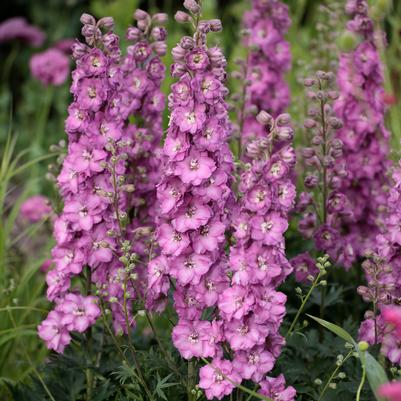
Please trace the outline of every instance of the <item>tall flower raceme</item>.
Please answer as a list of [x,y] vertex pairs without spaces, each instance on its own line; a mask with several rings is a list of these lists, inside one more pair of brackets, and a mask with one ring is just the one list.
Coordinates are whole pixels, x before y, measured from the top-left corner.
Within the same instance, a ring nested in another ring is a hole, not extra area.
[[[243,25],[247,32],[245,42],[248,52],[246,71],[246,79],[249,83],[246,88],[246,108],[256,107],[256,113],[264,109],[275,117],[284,112],[288,105],[290,100],[289,88],[284,76],[291,66],[291,56],[289,44],[284,38],[291,23],[288,11],[288,6],[279,0],[252,0],[252,9],[244,14]],[[248,114],[244,122],[244,128],[240,134],[245,138],[263,137],[265,133],[263,127],[256,122],[254,115]]]
[[[58,180],[60,191],[64,201],[64,207],[54,226],[56,245],[52,252],[54,267],[47,275],[47,297],[57,305],[39,327],[39,333],[49,347],[61,353],[70,340],[70,331],[84,332],[100,315],[100,302],[111,309],[115,332],[127,332],[135,322],[132,313],[132,300],[136,298],[139,289],[136,283],[138,275],[136,264],[138,256],[132,247],[138,231],[130,225],[131,194],[135,190],[129,163],[137,155],[134,145],[135,140],[122,112],[122,88],[126,84],[121,62],[119,39],[112,31],[113,23],[112,18],[103,18],[97,22],[92,16],[85,14],[80,18],[84,25],[82,31],[86,44],[76,42],[73,52],[77,67],[73,74],[73,82],[71,88],[73,99],[66,122],[69,145]],[[72,279],[86,275],[87,294],[83,295],[72,284]],[[96,285],[98,297],[91,294],[92,283]]]
[[358,288],[358,293],[363,297],[364,301],[372,303],[374,310],[367,311],[359,332],[360,338],[371,344],[381,343],[381,351],[392,363],[401,364],[401,349],[399,340],[396,332],[384,324],[389,319],[388,308],[399,304],[401,297],[401,217],[400,213],[401,197],[401,168],[399,164],[393,171],[391,175],[392,186],[387,194],[387,205],[381,233],[376,238],[376,244],[375,253],[371,252],[370,258],[363,263],[367,285]]
[[[150,262],[148,272],[149,281],[148,292],[148,304],[154,308],[161,308],[169,287],[169,280],[175,280],[174,303],[179,319],[173,330],[173,343],[185,359],[214,357],[216,362],[222,355],[222,349],[219,343],[223,335],[221,322],[216,320],[216,308],[220,292],[229,285],[228,278],[225,274],[227,259],[224,252],[225,232],[229,227],[228,208],[233,197],[230,189],[233,160],[227,142],[229,131],[227,107],[224,97],[228,92],[224,85],[226,60],[218,47],[208,48],[206,41],[208,32],[219,32],[222,24],[217,20],[200,20],[200,5],[194,1],[186,1],[184,5],[192,15],[180,11],[175,15],[178,22],[193,22],[196,28],[193,37],[185,36],[172,51],[174,62],[171,68],[172,75],[179,80],[172,85],[169,97],[170,122],[163,152],[165,158],[164,173],[158,188],[158,197],[160,206],[160,224],[156,235],[162,254]],[[209,398],[215,395],[221,397],[226,391],[231,392],[232,385],[224,379],[218,379],[207,394]],[[233,370],[232,362],[228,361],[221,367],[229,377]],[[211,379],[216,378],[216,373],[211,373]]]
[[[332,89],[332,83],[335,75],[330,72],[319,71],[314,78],[305,79],[305,85],[308,89],[307,96],[311,102],[308,111],[308,117],[304,123],[306,129],[309,146],[302,149],[302,157],[305,167],[304,187],[305,191],[301,193],[296,208],[303,214],[298,226],[299,230],[305,238],[312,238],[318,251],[328,254],[334,262],[340,260],[344,262],[353,257],[344,241],[341,223],[345,218],[352,218],[352,212],[348,198],[341,190],[342,179],[347,175],[346,165],[342,161],[343,142],[336,137],[336,130],[342,127],[342,122],[334,114],[332,106],[334,100],[338,98],[338,93]],[[298,257],[294,261],[295,271],[304,271],[307,275],[313,271],[312,261],[307,254],[303,254],[302,258]],[[299,274],[299,279],[304,279],[303,275]]]
[[[133,249],[144,264],[148,262],[152,252],[156,251],[153,246],[152,235],[155,228],[155,222],[157,206],[156,186],[160,179],[162,159],[160,142],[163,134],[163,112],[165,108],[165,97],[160,88],[165,75],[165,67],[161,60],[166,52],[166,42],[167,32],[164,26],[168,19],[167,14],[159,13],[152,16],[142,10],[136,10],[134,17],[137,21],[137,26],[128,28],[126,36],[130,44],[127,48],[127,53],[121,63],[122,83],[119,93],[121,100],[119,107],[122,118],[129,119],[131,123],[126,127],[133,140],[133,146],[131,153],[130,173],[135,190],[132,194],[130,204],[134,211],[132,220],[130,224],[130,230],[135,233],[133,244]],[[142,291],[146,291],[146,279],[137,281],[145,286]],[[146,273],[146,269],[142,269],[140,273]]]
[[384,125],[385,106],[383,100],[384,92],[382,67],[375,41],[384,39],[375,37],[373,22],[368,16],[368,6],[366,0],[348,0],[345,11],[352,16],[347,26],[349,34],[359,38],[359,43],[353,51],[341,53],[337,77],[337,82],[340,95],[334,106],[334,110],[337,116],[342,119],[344,125],[335,136],[343,142],[343,156],[342,161],[347,165],[348,175],[342,179],[340,191],[349,198],[354,214],[353,219],[347,219],[343,221],[344,230],[348,233],[345,238],[349,251],[342,262],[347,267],[368,248],[373,249],[375,237],[378,233],[378,222],[380,218],[380,212],[385,203],[384,194],[382,187],[388,183],[386,175],[389,165],[389,134]]
[[[219,296],[218,305],[224,336],[221,340],[227,343],[226,348],[231,350],[234,371],[243,380],[251,380],[261,386],[261,393],[274,399],[293,400],[296,391],[292,388],[286,389],[284,377],[266,378],[266,374],[271,371],[285,341],[279,334],[279,329],[285,313],[286,296],[276,289],[292,271],[285,254],[285,245],[284,234],[288,227],[288,213],[293,208],[295,197],[295,188],[292,179],[295,162],[295,154],[292,144],[293,132],[289,124],[289,115],[283,114],[274,119],[266,112],[262,111],[257,118],[267,132],[264,137],[249,142],[247,146],[247,156],[251,161],[248,168],[242,173],[239,186],[240,200],[233,219],[235,245],[231,246],[227,274],[230,279],[229,287],[223,290]],[[208,368],[202,368],[200,373],[201,377],[201,385],[210,391],[210,387],[205,386],[202,381],[204,373]]]

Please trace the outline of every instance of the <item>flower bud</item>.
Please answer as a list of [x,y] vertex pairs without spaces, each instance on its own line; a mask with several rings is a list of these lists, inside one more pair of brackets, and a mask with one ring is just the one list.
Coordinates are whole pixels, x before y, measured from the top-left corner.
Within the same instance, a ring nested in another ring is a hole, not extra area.
[[95,18],[91,15],[86,13],[83,13],[80,18],[80,22],[84,25],[95,25],[96,23],[96,22]]
[[188,14],[182,11],[177,11],[174,17],[177,22],[180,23],[187,23],[191,21],[192,19],[192,17]]
[[103,28],[112,29],[114,26],[114,21],[112,17],[102,17],[97,23],[98,28]]
[[211,31],[214,32],[218,32],[222,31],[223,27],[222,26],[221,20],[217,19],[211,19],[213,20],[209,20],[210,28]]
[[136,27],[129,27],[126,35],[127,40],[133,41],[137,41],[141,38],[142,34],[142,31]]
[[358,347],[360,351],[364,352],[368,350],[369,346],[369,344],[365,341],[361,341],[358,343]]
[[345,52],[350,52],[354,50],[358,44],[358,38],[356,34],[347,30],[341,34],[337,40],[337,44],[340,51]]
[[272,125],[272,124],[274,120],[272,116],[267,112],[263,110],[257,114],[256,119],[261,125]]
[[193,0],[185,0],[183,6],[184,4],[184,8],[185,8],[189,11],[194,14],[199,14],[201,10],[201,8],[197,1]]
[[306,87],[310,87],[314,85],[315,85],[316,81],[314,79],[310,78],[306,78],[304,81],[304,86]]
[[154,51],[157,55],[161,57],[165,55],[167,51],[167,46],[166,42],[162,41],[157,41],[152,44],[152,47]]
[[330,117],[328,123],[331,128],[336,129],[341,129],[343,127],[343,123],[342,120],[335,117]]
[[316,125],[316,121],[312,119],[306,119],[304,122],[304,127],[308,129],[314,128]]
[[286,125],[290,123],[291,119],[290,115],[286,113],[282,114],[280,114],[276,119],[277,125]]
[[174,47],[171,52],[173,59],[175,62],[179,61],[183,61],[187,52],[186,51],[186,50],[181,47],[182,46],[178,45]]
[[158,41],[162,41],[166,40],[167,36],[167,32],[165,28],[163,27],[154,27],[151,32],[151,36],[154,40]]
[[143,20],[150,19],[150,15],[145,11],[140,9],[136,9],[134,13],[133,18],[138,21]]
[[304,184],[306,188],[310,189],[314,188],[318,185],[319,181],[317,176],[313,175],[307,175],[309,176],[305,177]]
[[144,32],[149,28],[150,24],[150,20],[146,19],[141,19],[143,20],[138,20],[137,24],[138,28]]
[[165,13],[157,13],[153,15],[152,20],[157,24],[163,25],[167,23],[168,21],[168,15]]
[[179,44],[182,48],[186,50],[190,50],[193,49],[194,45],[194,39],[188,36],[183,36],[185,37],[182,37],[179,43]]
[[293,138],[293,134],[294,132],[292,128],[288,127],[279,127],[276,131],[277,139],[285,141],[290,140]]
[[302,152],[302,156],[307,159],[313,157],[315,155],[315,151],[314,149],[309,147],[304,147],[306,148],[303,148],[301,152]]

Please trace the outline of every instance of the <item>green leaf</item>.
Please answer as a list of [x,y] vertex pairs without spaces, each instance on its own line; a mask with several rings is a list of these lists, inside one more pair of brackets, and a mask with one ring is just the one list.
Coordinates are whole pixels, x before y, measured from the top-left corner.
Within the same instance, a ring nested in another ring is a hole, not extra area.
[[307,316],[308,316],[317,322],[321,325],[349,343],[354,345],[356,349],[358,349],[357,345],[355,341],[351,335],[345,330],[339,326],[336,325],[325,320],[315,317],[311,315],[307,314]]
[[377,401],[384,401],[384,399],[378,396],[377,391],[379,386],[389,381],[385,371],[378,361],[367,351],[365,354],[365,364],[366,374],[371,388],[375,396]]

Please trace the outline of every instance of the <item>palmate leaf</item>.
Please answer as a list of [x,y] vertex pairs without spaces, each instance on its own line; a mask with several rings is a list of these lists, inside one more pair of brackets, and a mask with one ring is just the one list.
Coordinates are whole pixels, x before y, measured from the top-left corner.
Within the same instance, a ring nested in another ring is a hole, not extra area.
[[157,374],[157,385],[155,391],[156,394],[164,400],[167,401],[169,400],[163,391],[163,389],[178,385],[180,383],[169,383],[168,381],[173,374],[171,373],[162,379],[160,377],[158,373]]

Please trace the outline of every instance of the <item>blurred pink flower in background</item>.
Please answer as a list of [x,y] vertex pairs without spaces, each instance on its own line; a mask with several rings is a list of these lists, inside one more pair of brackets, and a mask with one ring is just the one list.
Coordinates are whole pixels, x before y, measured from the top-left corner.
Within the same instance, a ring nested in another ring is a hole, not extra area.
[[20,40],[26,43],[31,46],[36,47],[40,47],[44,43],[46,35],[38,28],[34,26],[29,24],[23,17],[14,17],[3,21],[0,25],[0,43],[4,43],[13,40]]
[[35,223],[41,220],[47,216],[51,213],[52,209],[47,198],[41,195],[36,195],[27,199],[21,206],[20,211],[20,215],[25,219],[32,223]]
[[70,72],[68,56],[62,51],[56,48],[51,48],[40,53],[33,55],[30,60],[30,69],[32,75],[46,86],[49,85],[55,85],[57,86],[63,84],[66,80]]
[[399,382],[390,382],[392,383],[387,383],[381,386],[379,390],[379,395],[382,397],[386,397],[387,400],[388,398],[388,401],[401,401],[401,383]]

